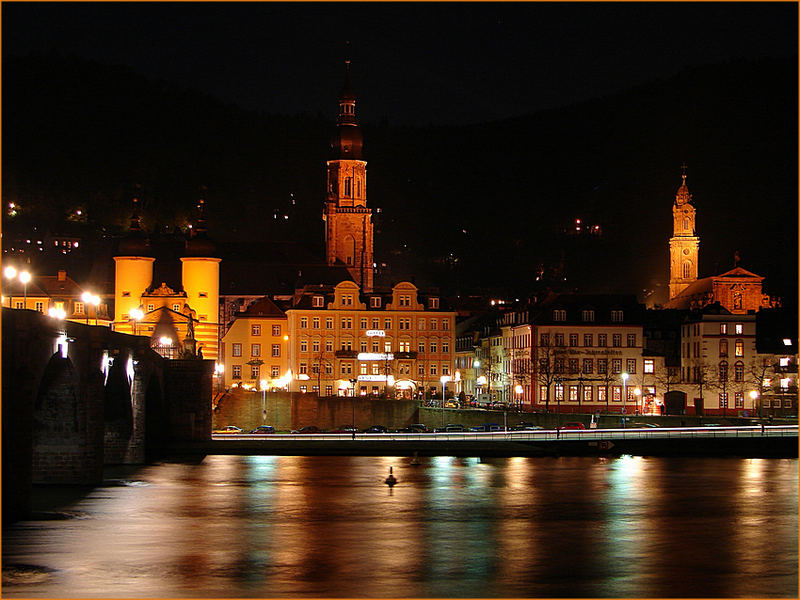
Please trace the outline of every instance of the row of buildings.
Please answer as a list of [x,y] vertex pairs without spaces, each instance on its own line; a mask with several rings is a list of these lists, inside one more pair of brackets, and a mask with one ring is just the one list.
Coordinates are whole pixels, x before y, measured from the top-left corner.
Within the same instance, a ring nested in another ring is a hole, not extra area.
[[675,414],[797,414],[797,321],[762,292],[762,278],[740,267],[712,277],[698,279],[700,239],[696,230],[696,212],[684,173],[673,204],[673,236],[670,240],[670,300],[660,309],[647,309],[632,296],[552,294],[521,303],[488,305],[472,312],[437,293],[419,289],[411,282],[377,283],[374,278],[372,209],[367,206],[366,171],[348,64],[335,133],[331,139],[323,215],[326,251],[316,271],[320,280],[296,285],[291,293],[252,288],[251,294],[227,294],[221,288],[219,251],[208,235],[202,198],[198,204],[191,234],[179,252],[180,274],[164,275],[163,263],[142,228],[135,198],[128,234],[120,241],[114,257],[114,291],[85,289],[60,270],[56,275],[23,278],[9,271],[3,283],[3,307],[31,310],[150,338],[153,348],[167,358],[194,356],[216,361],[217,391],[237,386],[261,390],[286,390],[324,395],[363,395],[402,398],[455,396],[518,406],[525,410]]

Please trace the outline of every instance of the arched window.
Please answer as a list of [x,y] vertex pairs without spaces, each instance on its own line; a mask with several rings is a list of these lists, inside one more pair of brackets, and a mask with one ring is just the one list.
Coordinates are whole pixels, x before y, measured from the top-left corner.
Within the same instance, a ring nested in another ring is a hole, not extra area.
[[721,361],[719,364],[719,381],[727,381],[728,377],[728,365],[727,361]]
[[683,263],[683,278],[688,280],[691,276],[691,262],[687,261]]
[[734,370],[735,374],[734,378],[736,382],[744,382],[744,364],[740,361],[735,362]]
[[684,231],[689,230],[689,220],[688,218],[684,218],[683,223],[683,229],[686,230]]

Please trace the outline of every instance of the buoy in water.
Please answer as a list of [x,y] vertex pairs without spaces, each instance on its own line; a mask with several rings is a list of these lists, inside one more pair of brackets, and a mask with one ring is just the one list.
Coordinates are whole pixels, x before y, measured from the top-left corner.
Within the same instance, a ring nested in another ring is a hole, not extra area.
[[385,480],[385,483],[391,487],[397,483],[397,479],[393,476],[392,469],[390,466],[389,475]]
[[418,453],[416,450],[410,462],[410,465],[414,466],[418,466],[420,463],[418,459]]

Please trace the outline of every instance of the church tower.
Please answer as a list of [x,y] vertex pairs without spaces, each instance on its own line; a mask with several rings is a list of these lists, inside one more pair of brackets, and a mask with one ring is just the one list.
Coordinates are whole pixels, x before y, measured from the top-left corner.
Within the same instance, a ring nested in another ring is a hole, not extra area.
[[373,290],[373,233],[372,210],[366,206],[366,162],[362,158],[362,137],[355,114],[356,97],[350,86],[350,61],[346,60],[345,83],[339,98],[339,112],[336,131],[332,138],[330,146],[330,158],[327,162],[327,196],[324,208],[326,259],[328,265],[344,264],[353,278],[365,293]]
[[699,238],[696,234],[695,223],[695,209],[692,203],[692,197],[686,184],[686,168],[685,163],[682,168],[682,183],[676,195],[673,207],[673,236],[669,241],[670,253],[670,300],[676,296],[698,279],[698,268]]

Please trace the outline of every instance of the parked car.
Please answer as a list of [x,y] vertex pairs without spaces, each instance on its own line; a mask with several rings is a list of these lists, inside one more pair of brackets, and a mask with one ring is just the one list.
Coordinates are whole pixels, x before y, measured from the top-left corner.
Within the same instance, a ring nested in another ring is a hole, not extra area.
[[434,429],[434,432],[464,432],[468,430],[462,425],[460,424],[447,424],[446,426]]
[[350,434],[359,432],[358,428],[344,425],[340,427],[329,431],[329,433]]
[[661,426],[653,423],[630,423],[630,426],[636,428],[658,428]]
[[275,428],[270,425],[262,425],[257,427],[249,432],[251,434],[275,434]]
[[521,422],[510,427],[510,430],[515,431],[519,431],[540,430],[544,427],[534,425],[529,422]]
[[242,429],[236,426],[229,425],[219,430],[215,430],[211,433],[218,434],[236,434],[243,433]]
[[496,410],[505,410],[506,408],[506,404],[502,402],[493,402],[490,407],[491,409]]
[[310,434],[323,433],[317,426],[311,426],[307,426],[303,427],[298,430],[292,430],[291,433],[294,434]]
[[452,400],[448,400],[445,404],[445,408],[459,408],[459,406],[458,401],[450,399]]
[[431,431],[423,424],[412,424],[405,427],[396,430],[399,433],[426,433]]
[[568,422],[557,429],[564,430],[583,430],[586,428],[582,422]]
[[373,425],[363,430],[363,433],[386,433],[388,432],[388,428],[382,425]]
[[496,423],[486,423],[486,424],[470,427],[470,431],[483,432],[497,431],[501,431],[504,429]]

